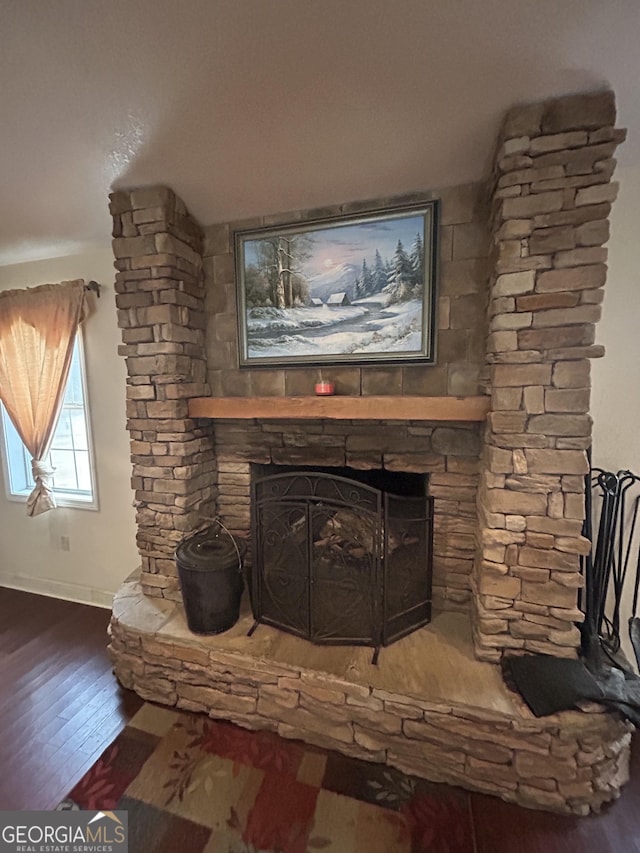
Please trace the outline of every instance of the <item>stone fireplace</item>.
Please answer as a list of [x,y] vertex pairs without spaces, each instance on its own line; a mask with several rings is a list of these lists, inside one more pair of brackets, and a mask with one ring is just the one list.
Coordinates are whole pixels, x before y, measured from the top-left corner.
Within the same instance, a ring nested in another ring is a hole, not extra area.
[[[589,359],[603,354],[594,342],[605,280],[609,213],[616,194],[613,153],[625,133],[616,129],[614,96],[608,92],[556,99],[511,110],[500,133],[492,176],[486,185],[465,185],[393,200],[401,203],[440,198],[437,364],[332,368],[338,397],[330,403],[297,400],[311,394],[319,370],[238,369],[233,247],[233,230],[383,207],[385,199],[200,228],[171,190],[161,187],[119,191],[111,195],[118,313],[128,373],[127,398],[141,569],[140,578],[125,585],[113,608],[112,651],[118,678],[148,698],[207,713],[398,766],[425,777],[462,784],[529,805],[583,813],[616,795],[625,776],[629,737],[626,724],[597,708],[535,720],[517,697],[506,694],[495,665],[504,654],[529,652],[575,657],[580,641],[580,557],[590,546],[581,536],[586,448],[590,445]],[[197,641],[184,629],[174,552],[179,540],[216,515],[236,537],[251,537],[251,470],[253,465],[323,466],[428,475],[428,496],[433,499],[433,622],[385,651],[378,674],[325,648],[312,652],[268,634]],[[457,695],[457,687],[425,686],[418,661],[425,661],[425,643],[459,668],[450,679],[492,686]],[[461,647],[451,625],[468,637]]]

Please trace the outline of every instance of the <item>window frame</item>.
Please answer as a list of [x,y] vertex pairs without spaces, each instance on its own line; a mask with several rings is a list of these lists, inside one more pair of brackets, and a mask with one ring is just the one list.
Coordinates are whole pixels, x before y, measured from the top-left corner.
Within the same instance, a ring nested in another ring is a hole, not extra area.
[[[57,506],[62,507],[95,511],[99,510],[97,475],[95,460],[92,425],[83,337],[79,327],[73,347],[77,350],[80,370],[80,376],[84,405],[84,418],[87,436],[87,446],[89,473],[92,490],[92,495],[90,499],[79,497],[78,491],[53,488]],[[6,496],[9,501],[21,503],[25,503],[32,490],[32,486],[19,491],[12,491],[12,482],[9,458],[10,454],[7,434],[5,429],[4,420],[7,414],[0,402],[0,452]],[[27,452],[23,445],[23,455],[26,460],[27,470],[30,476],[30,462]],[[57,430],[59,422],[59,417],[55,429]]]

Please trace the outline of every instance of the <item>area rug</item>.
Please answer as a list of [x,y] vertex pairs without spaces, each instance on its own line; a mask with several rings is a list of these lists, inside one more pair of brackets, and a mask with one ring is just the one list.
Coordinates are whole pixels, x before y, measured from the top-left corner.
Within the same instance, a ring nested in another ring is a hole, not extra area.
[[304,853],[309,850],[330,853],[473,853],[474,847],[468,795],[459,789],[428,783],[384,766],[362,761],[282,738],[270,732],[253,732],[201,715],[177,712],[146,704],[70,793],[62,807],[105,810],[124,809],[129,813],[130,853]]

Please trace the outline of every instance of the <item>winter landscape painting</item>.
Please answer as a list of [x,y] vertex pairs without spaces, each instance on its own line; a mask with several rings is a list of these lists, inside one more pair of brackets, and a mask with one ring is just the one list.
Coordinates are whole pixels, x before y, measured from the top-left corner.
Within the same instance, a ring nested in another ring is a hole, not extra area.
[[371,363],[398,361],[433,361],[434,349],[435,264],[437,225],[437,201],[412,207],[295,225],[235,233],[235,241],[241,366],[278,366]]

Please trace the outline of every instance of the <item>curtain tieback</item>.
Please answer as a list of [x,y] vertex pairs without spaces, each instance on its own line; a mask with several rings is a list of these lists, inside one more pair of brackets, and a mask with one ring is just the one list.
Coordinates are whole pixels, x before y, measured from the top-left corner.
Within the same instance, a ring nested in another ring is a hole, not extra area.
[[50,465],[47,461],[33,459],[31,460],[32,468],[32,473],[34,480],[40,479],[48,483],[49,479],[54,473],[56,469]]
[[48,510],[56,507],[56,503],[53,491],[52,477],[56,469],[50,465],[47,461],[43,460],[31,459],[32,473],[36,485],[34,489],[27,499],[27,515],[31,516],[38,515]]

